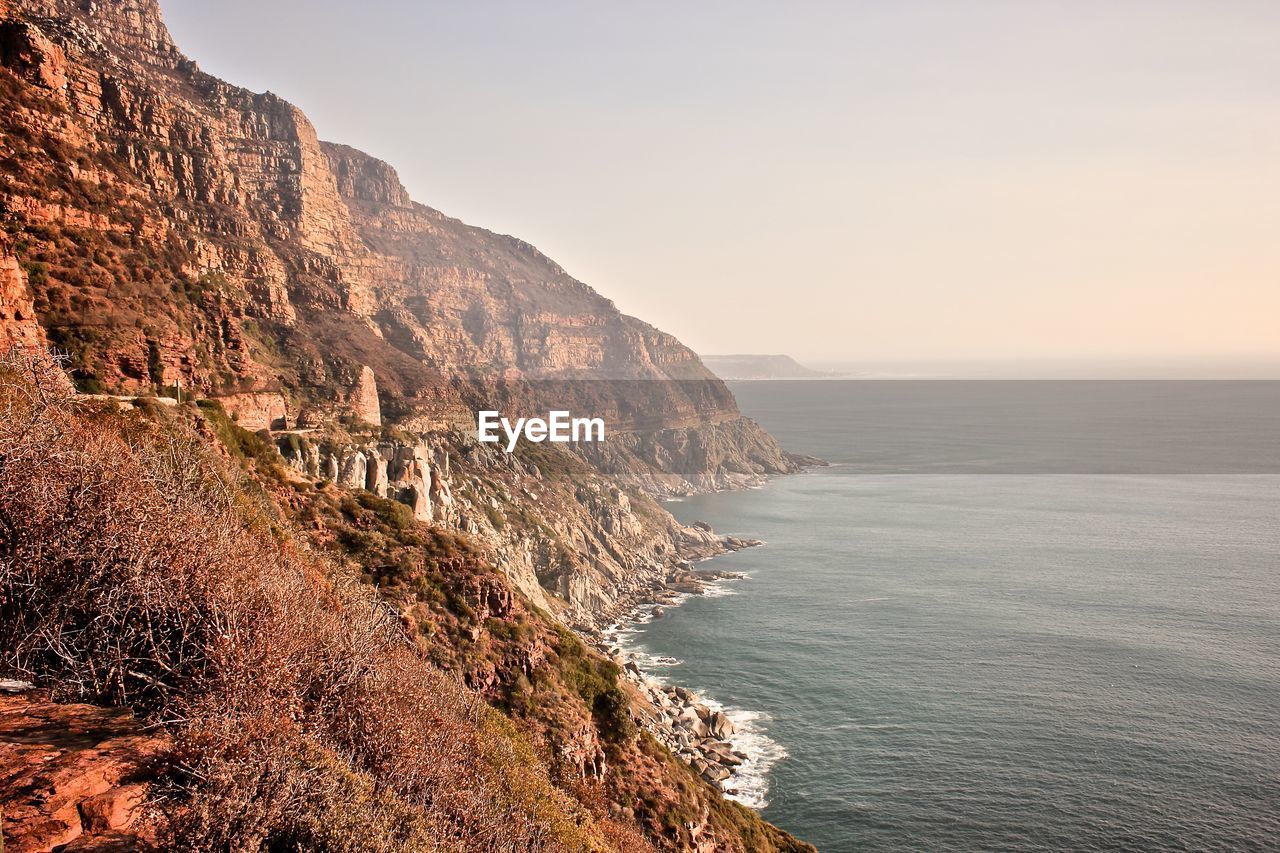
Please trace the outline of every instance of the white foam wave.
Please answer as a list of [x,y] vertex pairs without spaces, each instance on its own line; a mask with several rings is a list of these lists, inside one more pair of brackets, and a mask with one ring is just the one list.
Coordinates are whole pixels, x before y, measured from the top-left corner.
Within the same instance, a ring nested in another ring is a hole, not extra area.
[[[623,645],[624,659],[632,661],[649,676],[650,670],[668,668],[680,665],[684,662],[675,657],[666,655],[657,655],[652,653],[641,644]],[[665,683],[660,677],[655,680]]]
[[734,770],[733,776],[724,783],[726,797],[750,808],[761,810],[768,806],[769,773],[773,766],[789,755],[785,748],[767,735],[767,724],[771,717],[765,713],[726,706],[696,690],[708,708],[724,712],[734,724],[735,734],[728,739],[734,749],[746,754],[748,758]]

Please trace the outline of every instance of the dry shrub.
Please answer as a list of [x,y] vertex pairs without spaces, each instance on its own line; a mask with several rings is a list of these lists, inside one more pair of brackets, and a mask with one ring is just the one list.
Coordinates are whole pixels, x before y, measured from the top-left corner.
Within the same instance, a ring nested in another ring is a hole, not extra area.
[[170,808],[175,849],[417,850],[427,848],[470,850],[594,849],[603,846],[581,809],[548,782],[545,769],[508,723],[445,674],[425,663],[408,644],[395,619],[374,597],[271,525],[178,415],[159,428],[136,417],[80,409],[57,368],[45,358],[10,355],[0,367],[0,668],[51,686],[63,698],[128,706],[175,733],[177,744]]

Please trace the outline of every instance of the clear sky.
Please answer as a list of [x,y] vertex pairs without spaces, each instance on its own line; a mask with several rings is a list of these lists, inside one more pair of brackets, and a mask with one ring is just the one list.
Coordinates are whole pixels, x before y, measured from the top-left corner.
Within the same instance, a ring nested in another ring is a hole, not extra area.
[[1280,356],[1280,2],[1265,0],[904,0],[762,3],[738,0],[692,2],[316,0],[161,0],[176,40],[207,71],[258,91],[270,89],[304,108],[324,138],[351,144],[393,163],[416,199],[475,224],[525,238],[629,312],[670,331],[701,352],[785,352],[806,360],[1260,357]]

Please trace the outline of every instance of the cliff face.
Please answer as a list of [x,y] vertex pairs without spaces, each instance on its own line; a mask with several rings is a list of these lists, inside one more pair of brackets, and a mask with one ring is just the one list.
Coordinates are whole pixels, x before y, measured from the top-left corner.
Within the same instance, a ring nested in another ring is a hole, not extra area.
[[292,431],[275,436],[276,447],[291,474],[308,482],[328,482],[350,491],[362,490],[408,507],[414,519],[465,537],[480,547],[531,602],[590,634],[622,616],[629,605],[648,599],[685,570],[688,560],[712,556],[740,546],[742,542],[697,528],[683,528],[645,494],[627,490],[595,468],[570,455],[527,445],[511,455],[461,432],[439,433],[410,440],[381,438],[371,434],[322,438]]
[[[319,424],[345,412],[367,418],[370,412],[418,430],[460,423],[496,397],[531,411],[571,407],[607,417],[615,431],[693,430],[742,420],[731,395],[686,346],[649,325],[630,317],[525,242],[467,225],[410,199],[392,167],[351,148],[321,142],[301,111],[270,93],[254,94],[204,74],[173,45],[154,0],[25,0],[11,3],[0,27],[0,95],[7,110],[0,120],[0,203],[19,258],[35,270],[30,282],[35,311],[52,342],[70,353],[80,385],[96,390],[182,385],[204,394],[282,391],[301,420]],[[648,471],[654,459],[630,458],[615,471],[673,491],[728,485],[745,476],[789,470],[793,465],[755,425],[743,421],[730,430],[749,439],[739,452],[704,457],[702,470]],[[687,435],[666,439],[667,444],[698,442]],[[542,380],[558,380],[552,395]]]
[[[616,307],[523,241],[467,225],[411,200],[391,167],[347,146],[323,144],[354,229],[371,248],[372,276],[379,284],[376,319],[385,336],[427,363],[445,366],[466,365],[482,377],[520,376],[530,378],[705,380],[713,378],[693,353],[670,336],[617,311]],[[721,393],[716,409],[735,414],[730,395]]]

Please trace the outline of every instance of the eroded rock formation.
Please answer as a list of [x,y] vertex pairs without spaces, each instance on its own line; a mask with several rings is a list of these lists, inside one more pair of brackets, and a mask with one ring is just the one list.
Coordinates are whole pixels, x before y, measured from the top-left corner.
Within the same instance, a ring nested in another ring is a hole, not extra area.
[[282,394],[278,392],[247,392],[237,394],[223,395],[216,398],[239,425],[251,431],[257,431],[265,429],[287,429],[289,425],[287,404]]

